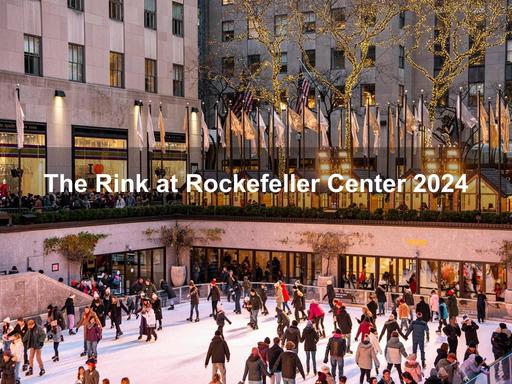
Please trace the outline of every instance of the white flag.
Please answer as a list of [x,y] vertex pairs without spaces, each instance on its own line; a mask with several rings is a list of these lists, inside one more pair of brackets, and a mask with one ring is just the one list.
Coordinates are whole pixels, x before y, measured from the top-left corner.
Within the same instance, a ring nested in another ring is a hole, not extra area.
[[266,125],[262,116],[260,112],[258,115],[259,129],[260,147],[268,151],[268,149],[265,137]]
[[353,145],[353,148],[358,148],[359,146],[358,134],[359,130],[359,126],[356,114],[352,110],[351,113],[351,129]]
[[205,120],[205,114],[204,112],[200,115],[202,115],[201,126],[202,130],[203,148],[204,151],[208,151],[210,143],[209,142],[209,130]]
[[[425,128],[425,132],[429,133],[430,131],[431,133],[430,119],[428,109],[420,97],[420,99],[418,105],[418,107],[416,111],[417,115],[416,119],[418,123],[419,124],[423,123],[423,127]],[[475,119],[475,123],[476,125],[476,121]]]
[[458,95],[457,100],[457,119],[460,121],[469,128],[471,129],[476,126],[478,122],[477,120],[471,113],[468,109],[466,105],[460,100],[460,95]]
[[148,136],[148,150],[152,153],[156,143],[154,132],[152,118],[149,106],[148,108],[147,125],[146,129]]
[[137,127],[137,134],[138,140],[139,150],[142,151],[144,147],[144,132],[142,124],[141,111],[142,108],[140,107],[138,108]]
[[274,111],[273,121],[274,127],[275,145],[277,148],[281,148],[285,146],[284,135],[286,128],[276,111]]
[[413,134],[413,132],[417,130],[417,127],[416,118],[414,114],[411,110],[408,103],[404,109],[404,114],[407,116],[405,117],[406,131],[408,133]]
[[362,140],[362,144],[363,150],[367,150],[365,149],[368,148],[368,135],[369,123],[368,118],[369,110],[368,112],[369,106],[367,105],[365,109],[364,121],[363,126],[363,131],[362,136],[363,134]]
[[343,121],[342,116],[340,113],[340,118],[338,122],[337,129],[338,141],[338,145],[341,149],[342,145],[342,119]]
[[380,136],[381,138],[380,132],[381,134],[380,125],[380,109],[378,109],[377,115],[370,114],[370,124],[373,132],[374,138],[374,154],[376,155],[378,154],[378,150],[380,146]]
[[220,115],[217,115],[217,133],[219,137],[222,148],[224,148],[226,147],[226,143],[225,139],[224,130],[222,124]]
[[324,147],[329,147],[329,142],[327,133],[328,131],[329,123],[321,111],[319,112],[320,116],[320,121],[321,141],[321,146]]
[[318,123],[317,119],[316,114],[311,111],[308,107],[304,107],[304,114],[305,124],[307,128],[316,132],[318,129]]
[[17,91],[15,88],[14,92],[15,96],[16,118],[17,141],[17,145],[18,149],[22,149],[24,146],[24,118],[25,116],[19,100]]

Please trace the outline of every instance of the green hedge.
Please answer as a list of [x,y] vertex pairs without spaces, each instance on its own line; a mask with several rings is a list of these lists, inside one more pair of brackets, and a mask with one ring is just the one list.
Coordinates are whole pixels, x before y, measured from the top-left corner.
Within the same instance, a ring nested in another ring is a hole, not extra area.
[[[34,223],[47,223],[111,219],[179,215],[200,216],[223,216],[246,217],[279,218],[335,218],[347,220],[376,220],[399,221],[436,222],[446,222],[477,223],[478,211],[451,212],[423,211],[410,210],[404,211],[393,209],[384,212],[381,208],[372,213],[358,208],[348,208],[338,209],[335,213],[313,208],[302,209],[297,207],[240,207],[230,206],[208,207],[177,205],[162,206],[131,207],[120,209],[105,209],[69,210],[53,211],[41,213],[36,213]],[[480,216],[480,223],[505,224],[512,223],[512,215],[508,213],[496,214],[483,212]],[[13,224],[24,224],[23,215],[13,215]]]

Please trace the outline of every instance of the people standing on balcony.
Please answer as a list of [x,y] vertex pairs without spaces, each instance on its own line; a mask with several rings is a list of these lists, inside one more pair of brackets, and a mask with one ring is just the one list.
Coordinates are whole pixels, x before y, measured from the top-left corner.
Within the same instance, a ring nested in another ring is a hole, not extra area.
[[380,281],[375,291],[376,296],[378,305],[378,311],[377,315],[380,316],[384,316],[385,314],[385,305],[387,301],[386,292],[384,286],[384,281]]
[[277,330],[277,334],[280,339],[283,340],[285,330],[289,327],[290,323],[290,321],[288,315],[281,308],[277,307],[276,309],[277,317],[277,321],[278,325]]
[[210,343],[207,354],[205,360],[205,368],[207,368],[211,357],[212,367],[212,375],[213,375],[219,372],[221,376],[222,383],[227,383],[226,378],[226,369],[225,365],[226,361],[229,362],[230,358],[230,351],[227,343],[223,337],[221,332],[218,329],[215,334]]
[[375,367],[378,372],[380,364],[374,349],[367,338],[363,338],[359,344],[356,353],[355,357],[355,361],[357,365],[360,369],[360,384],[363,384],[366,376],[366,381],[369,381],[371,373],[372,368]]
[[402,384],[402,371],[401,367],[402,361],[402,357],[407,358],[407,354],[403,343],[399,341],[399,334],[397,331],[393,331],[390,338],[388,340],[384,352],[385,359],[387,363],[387,370],[391,370],[394,366],[399,374],[400,381]]
[[335,377],[338,370],[338,380],[340,380],[344,374],[344,357],[347,352],[347,346],[346,339],[343,337],[342,330],[336,329],[332,336],[329,340],[327,345],[323,362],[327,364],[330,358],[331,370],[331,374],[334,382]]
[[300,341],[304,343],[304,349],[306,353],[306,375],[309,375],[310,369],[310,359],[312,363],[313,372],[316,373],[316,358],[317,344],[319,340],[319,335],[313,326],[312,322],[308,320],[306,327],[303,329]]
[[415,295],[417,291],[417,287],[416,274],[414,273],[413,272],[407,282],[409,286],[410,292],[411,290],[412,295]]
[[120,327],[122,320],[122,310],[124,310],[128,316],[130,313],[128,309],[121,300],[116,297],[117,296],[112,296],[111,298],[110,311],[109,315],[113,322],[116,329],[116,333],[115,340],[119,339],[119,338],[123,333]]
[[293,294],[292,305],[294,308],[294,313],[295,319],[298,323],[303,320],[307,319],[304,312],[303,301],[303,293],[299,290],[297,286],[293,286]]
[[267,315],[269,314],[268,310],[266,306],[267,298],[268,300],[267,294],[267,290],[266,285],[262,283],[256,290],[257,294],[260,296],[262,303],[262,309],[263,307],[262,315]]
[[310,304],[308,314],[308,320],[312,321],[315,329],[318,333],[319,337],[326,337],[325,331],[324,322],[325,313],[318,303],[313,299]]
[[221,292],[217,284],[216,278],[215,278],[211,281],[210,286],[210,291],[207,297],[207,301],[211,301],[212,312],[209,316],[214,318],[215,319],[217,312],[217,306],[220,301]]
[[281,282],[281,285],[283,297],[283,309],[288,312],[286,313],[291,316],[291,312],[288,302],[290,299],[289,293],[286,286],[284,282]]
[[[429,300],[429,304],[431,313],[430,317],[431,321],[438,321],[439,317],[439,297],[436,290],[431,290],[431,295]],[[434,314],[436,314],[437,318],[434,318]]]
[[486,313],[487,297],[483,292],[481,289],[478,291],[477,298],[477,317],[478,323],[485,323]]
[[458,339],[461,335],[461,330],[457,322],[456,317],[450,317],[449,324],[443,328],[443,332],[447,337],[447,341],[449,345],[449,353],[453,353],[456,354],[458,345]]
[[294,343],[294,351],[298,354],[299,346],[300,341],[301,343],[301,338],[300,331],[298,328],[298,322],[295,320],[293,320],[290,326],[286,329],[284,334],[283,337],[283,344],[284,346],[287,341],[290,341]]
[[494,292],[496,297],[496,301],[499,302],[504,302],[505,300],[504,296],[504,292],[500,283],[498,281],[495,285]]
[[441,333],[442,327],[447,325],[448,313],[448,309],[446,304],[444,298],[440,298],[439,301],[439,326],[437,332],[439,334]]
[[199,312],[198,308],[199,304],[199,290],[197,286],[195,284],[193,280],[189,280],[189,293],[186,297],[190,299],[190,315],[188,319],[186,320],[192,322],[193,320],[193,312],[195,311],[196,315],[195,322],[199,322]]
[[365,289],[368,287],[368,283],[366,279],[366,267],[363,267],[359,275],[357,282],[357,289]]
[[329,307],[330,305],[330,313],[333,312],[334,306],[333,302],[335,298],[335,292],[332,280],[328,280],[326,286],[326,293],[323,297],[322,300],[323,302],[326,298],[327,296]]
[[447,305],[449,318],[456,317],[459,315],[459,311],[457,302],[457,298],[455,294],[455,291],[451,290],[449,290],[447,294],[448,294]]
[[379,337],[379,341],[381,340],[385,332],[386,334],[387,341],[389,341],[392,336],[393,332],[395,332],[403,338],[405,338],[404,334],[402,332],[398,323],[395,318],[395,316],[391,314],[388,319],[384,324]]

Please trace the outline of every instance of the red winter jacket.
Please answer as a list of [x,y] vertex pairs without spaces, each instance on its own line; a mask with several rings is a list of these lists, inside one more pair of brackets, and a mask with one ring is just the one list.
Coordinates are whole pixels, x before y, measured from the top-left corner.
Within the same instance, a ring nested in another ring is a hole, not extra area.
[[282,287],[283,299],[284,302],[288,302],[290,298],[285,284],[284,283],[280,286]]
[[364,320],[363,320],[359,326],[358,331],[356,335],[356,339],[358,338],[361,333],[361,340],[362,342],[369,333],[370,333],[370,329],[372,325],[368,321]]
[[315,318],[320,318],[324,316],[325,314],[324,312],[318,303],[310,303],[308,319],[311,320],[312,320]]

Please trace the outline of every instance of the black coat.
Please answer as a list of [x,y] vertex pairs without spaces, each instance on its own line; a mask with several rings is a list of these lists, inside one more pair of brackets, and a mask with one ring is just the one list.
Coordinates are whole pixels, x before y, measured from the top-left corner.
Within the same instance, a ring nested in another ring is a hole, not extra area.
[[341,309],[336,309],[336,317],[337,327],[341,330],[342,334],[347,334],[351,333],[352,327],[352,321],[350,316],[348,312],[344,309],[340,308]]
[[64,306],[61,308],[61,312],[62,311],[66,310],[67,315],[75,315],[75,311],[74,300],[70,297],[68,297],[65,302]]
[[420,301],[416,306],[416,312],[418,312],[422,314],[422,319],[423,321],[428,322],[430,321],[430,308],[428,304],[424,301]]
[[276,372],[281,372],[281,367],[280,363],[276,368],[275,365],[276,361],[277,361],[279,356],[284,352],[282,348],[277,344],[275,344],[267,350],[267,359],[269,367],[273,367],[273,371]]
[[194,305],[197,304],[199,304],[199,289],[195,286],[193,286],[189,288],[190,303]]
[[2,384],[15,384],[16,380],[15,376],[15,372],[16,362],[12,360],[12,358],[5,362],[3,358],[0,361],[1,383]]
[[440,348],[438,348],[437,351],[437,355],[434,362],[434,367],[436,367],[438,362],[443,359],[447,358],[448,354],[448,352]]
[[385,332],[387,337],[387,342],[390,339],[393,332],[397,331],[401,337],[405,338],[405,337],[401,331],[398,322],[395,320],[390,320],[386,321],[382,329],[379,337],[379,341],[381,340]]
[[249,296],[249,303],[251,307],[251,310],[260,310],[262,305],[261,299],[258,294],[252,295],[251,293]]
[[129,311],[127,307],[119,300],[118,300],[117,304],[111,304],[110,307],[110,313],[109,315],[113,322],[117,324],[121,324],[122,322],[122,310],[124,310],[126,314],[129,314]]
[[329,339],[326,349],[324,361],[327,360],[328,356],[342,357],[345,355],[346,351],[346,341],[345,339],[341,337],[336,337],[334,336]]
[[283,343],[287,341],[292,341],[295,345],[297,349],[298,349],[301,337],[300,332],[300,331],[297,326],[292,325],[287,328],[284,334],[283,341]]
[[367,305],[368,310],[372,313],[373,317],[373,319],[376,319],[377,317],[378,303],[373,300],[371,300]]
[[479,327],[475,322],[471,321],[469,325],[465,323],[464,322],[460,330],[465,333],[466,345],[468,346],[472,343],[478,345],[479,341],[477,332],[479,328]]
[[230,358],[230,353],[229,348],[225,340],[220,336],[214,336],[209,346],[205,361],[205,365],[208,365],[210,358],[211,358],[212,363],[225,363],[226,359],[228,362]]
[[220,299],[221,294],[220,290],[217,285],[212,285],[208,296],[207,299],[208,301],[211,298],[212,301],[219,301]]
[[224,327],[226,320],[230,325],[231,323],[231,322],[227,317],[223,311],[219,312],[218,312],[216,316],[216,322],[219,327]]
[[491,337],[492,350],[493,354],[494,354],[498,357],[504,356],[505,354],[509,352],[510,348],[510,338],[505,333],[501,332],[494,332]]
[[459,326],[457,325],[453,326],[450,324],[449,324],[443,328],[443,331],[446,336],[447,336],[448,340],[458,340],[458,336],[459,338],[461,335],[461,331]]
[[155,317],[157,321],[160,320],[162,320],[162,313],[161,302],[159,298],[158,297],[155,301],[151,301],[152,308],[155,314]]
[[316,351],[317,349],[317,344],[319,340],[319,338],[318,334],[315,329],[311,326],[306,326],[303,330],[301,340],[304,344],[304,350],[307,351]]
[[300,310],[299,311],[304,309],[302,297],[299,293],[299,290],[297,289],[298,290],[294,290],[292,302],[292,304],[296,310]]
[[377,298],[377,302],[382,303],[388,302],[387,301],[387,299],[385,290],[380,286],[378,286],[375,291],[376,293]]
[[327,297],[329,301],[332,301],[335,297],[335,291],[333,285],[331,284],[332,285],[327,285],[326,288],[327,291],[323,298],[324,301],[326,297]]
[[282,378],[291,379],[295,379],[298,370],[303,378],[305,378],[304,371],[300,360],[298,356],[295,352],[291,351],[285,351],[280,355],[272,368],[273,373],[279,365],[281,366]]

